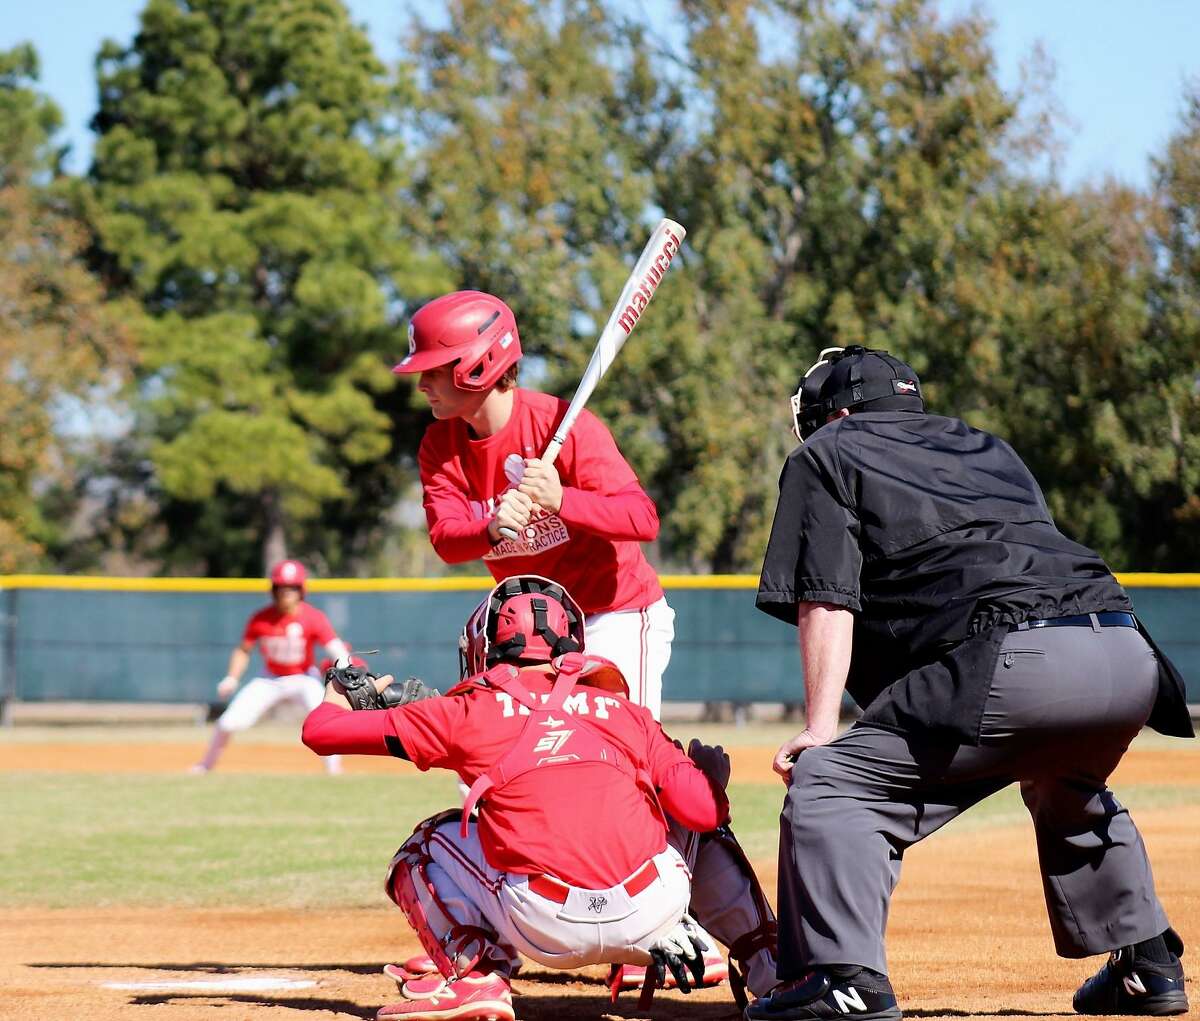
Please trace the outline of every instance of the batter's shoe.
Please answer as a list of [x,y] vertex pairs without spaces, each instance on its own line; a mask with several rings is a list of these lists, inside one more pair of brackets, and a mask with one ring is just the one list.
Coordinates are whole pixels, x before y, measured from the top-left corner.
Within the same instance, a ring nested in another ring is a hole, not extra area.
[[768,996],[750,1003],[742,1015],[747,1021],[810,1021],[850,1017],[864,1021],[899,1021],[902,1017],[895,995],[886,976],[864,969],[847,968],[817,969],[802,979],[780,985]]
[[404,1021],[515,1021],[510,983],[506,976],[497,972],[485,975],[473,972],[462,978],[447,982],[436,975],[407,982],[402,991],[406,999],[380,1008],[376,1015],[377,1021],[400,1019]]
[[1091,1015],[1124,1015],[1165,1016],[1185,1013],[1189,1008],[1182,965],[1179,959],[1183,949],[1182,942],[1173,930],[1169,929],[1155,940],[1114,950],[1104,967],[1078,989],[1074,996],[1073,1005],[1076,1012]]

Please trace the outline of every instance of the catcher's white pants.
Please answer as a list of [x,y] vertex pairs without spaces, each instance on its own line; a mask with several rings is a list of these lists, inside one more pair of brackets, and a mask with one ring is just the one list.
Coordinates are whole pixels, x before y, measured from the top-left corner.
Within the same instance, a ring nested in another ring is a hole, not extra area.
[[[257,677],[239,689],[215,725],[227,735],[245,730],[253,726],[269,711],[280,703],[289,701],[297,703],[310,713],[324,698],[324,685],[312,674],[298,673],[274,677]],[[329,756],[324,758],[326,769],[332,772],[340,772],[340,756]]]
[[629,685],[631,700],[649,709],[656,720],[660,718],[662,699],[662,679],[671,658],[675,613],[663,597],[645,608],[592,614],[585,617],[585,651],[608,658],[619,667]]
[[[564,904],[529,889],[529,876],[498,871],[487,863],[472,821],[466,838],[461,837],[457,819],[440,825],[429,838],[427,876],[449,914],[460,924],[490,928],[499,935],[499,947],[512,965],[518,963],[517,953],[555,969],[570,969],[594,964],[623,963],[646,965],[650,960],[648,949],[677,924],[687,908],[691,892],[690,873],[681,855],[670,845],[652,859],[659,876],[637,894],[629,895],[621,884],[608,890],[571,889]],[[448,934],[434,931],[440,940]]]

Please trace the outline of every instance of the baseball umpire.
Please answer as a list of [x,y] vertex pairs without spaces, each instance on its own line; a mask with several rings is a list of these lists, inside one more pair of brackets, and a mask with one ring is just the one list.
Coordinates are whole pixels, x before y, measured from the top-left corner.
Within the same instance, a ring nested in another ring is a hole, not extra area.
[[[306,719],[303,741],[315,751],[399,756],[422,768],[450,768],[472,786],[465,805],[421,822],[389,865],[385,889],[407,917],[437,971],[423,976],[391,966],[385,972],[400,982],[402,1000],[381,1009],[377,1017],[429,1021],[513,1021],[510,978],[523,955],[555,969],[594,964],[650,966],[645,992],[670,977],[682,988],[709,982],[705,958],[712,945],[689,911],[727,945],[741,968],[728,972],[737,994],[743,985],[760,997],[776,986],[775,922],[756,878],[727,825],[729,760],[722,750],[693,742],[687,753],[669,739],[647,709],[630,701],[627,683],[614,664],[584,651],[584,613],[562,587],[542,577],[524,575],[502,581],[474,611],[461,635],[462,681],[444,697],[419,698],[423,693],[353,669],[331,671],[325,702]],[[716,873],[709,889],[693,884],[691,871],[706,846],[721,846],[735,865]],[[618,966],[612,977],[614,996],[624,978]]]
[[[746,1009],[747,1019],[901,1018],[887,975],[883,930],[905,850],[992,793],[1016,781],[1032,818],[1056,953],[1071,959],[1111,952],[1110,961],[1074,995],[1079,1013],[1163,1015],[1187,1011],[1180,942],[1157,898],[1146,850],[1132,819],[1105,784],[1134,736],[1147,723],[1164,734],[1193,737],[1180,675],[1146,635],[1125,593],[1097,554],[1061,535],[1029,470],[1004,441],[953,418],[926,414],[917,374],[886,352],[854,347],[827,350],[803,378],[791,405],[799,446],[787,459],[757,596],[758,608],[798,628],[808,711],[807,729],[780,747],[774,768],[791,781],[780,823],[780,977],[786,984]],[[860,722],[834,739],[844,690],[864,709]]]

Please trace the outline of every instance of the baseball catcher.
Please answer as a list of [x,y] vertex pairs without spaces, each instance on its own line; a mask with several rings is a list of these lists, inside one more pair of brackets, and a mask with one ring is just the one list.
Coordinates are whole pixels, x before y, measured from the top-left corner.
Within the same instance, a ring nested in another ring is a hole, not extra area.
[[[584,651],[583,612],[561,586],[538,576],[522,575],[500,583],[471,615],[460,637],[460,683],[439,698],[417,683],[401,691],[387,675],[367,682],[391,708],[358,694],[353,701],[366,711],[352,712],[346,691],[364,687],[353,671],[330,671],[325,702],[307,717],[302,739],[316,753],[388,754],[409,760],[420,769],[451,768],[471,788],[464,805],[421,822],[392,858],[386,874],[386,892],[404,912],[427,954],[425,963],[384,969],[400,983],[401,1001],[381,1008],[376,1017],[440,1021],[514,1021],[510,979],[524,957],[558,970],[597,964],[612,964],[614,996],[626,965],[646,968],[644,997],[657,985],[675,984],[684,991],[707,982],[705,956],[715,945],[704,924],[732,949],[745,986],[759,996],[775,987],[774,918],[727,824],[728,759],[721,750],[693,742],[687,754],[666,736],[648,710],[630,701],[625,680],[613,663]],[[720,889],[693,890],[692,869],[702,854],[714,857]]]

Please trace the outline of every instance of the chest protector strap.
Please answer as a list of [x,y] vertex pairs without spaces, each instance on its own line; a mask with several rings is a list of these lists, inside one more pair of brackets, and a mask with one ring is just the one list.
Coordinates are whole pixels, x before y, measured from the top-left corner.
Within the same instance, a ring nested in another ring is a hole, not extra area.
[[514,742],[487,772],[479,776],[471,787],[463,806],[460,831],[465,838],[471,812],[489,791],[501,789],[517,777],[536,769],[583,762],[603,763],[618,769],[642,790],[666,826],[665,817],[649,774],[633,762],[608,735],[587,716],[566,713],[564,705],[578,683],[587,661],[583,654],[571,653],[554,660],[557,671],[552,689],[547,697],[532,693],[519,678],[519,671],[511,664],[499,664],[480,678],[489,686],[503,692],[528,711],[528,718]]

